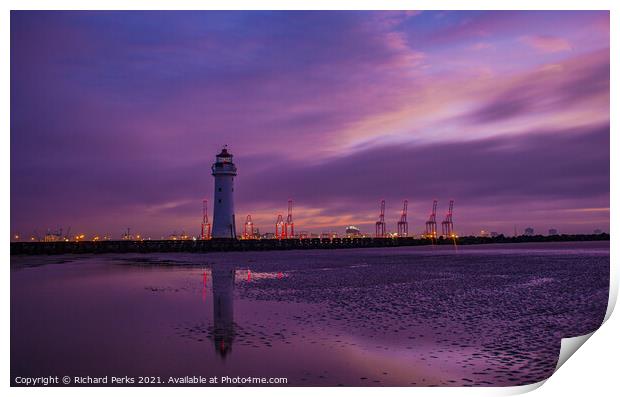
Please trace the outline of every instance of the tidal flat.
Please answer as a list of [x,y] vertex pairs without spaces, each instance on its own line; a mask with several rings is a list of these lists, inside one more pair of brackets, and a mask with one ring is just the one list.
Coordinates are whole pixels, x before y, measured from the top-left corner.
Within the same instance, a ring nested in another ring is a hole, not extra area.
[[534,383],[551,376],[557,363],[561,338],[582,335],[598,329],[607,308],[609,285],[609,241],[594,242],[538,243],[478,246],[451,246],[260,252],[22,256],[11,256],[11,378],[18,376],[151,376],[155,377],[216,376],[286,377],[288,386],[506,386]]

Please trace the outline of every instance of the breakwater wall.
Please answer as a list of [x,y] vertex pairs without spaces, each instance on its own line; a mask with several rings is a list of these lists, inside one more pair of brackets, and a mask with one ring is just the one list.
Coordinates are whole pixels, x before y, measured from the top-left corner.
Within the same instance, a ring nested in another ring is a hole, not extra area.
[[[11,255],[33,255],[117,253],[199,252],[246,251],[321,249],[363,248],[384,247],[418,246],[435,244],[440,245],[451,245],[456,242],[451,239],[422,239],[409,237],[399,238],[342,238],[324,239],[314,238],[310,239],[260,240],[236,240],[222,239],[200,240],[155,240],[133,241],[121,240],[113,241],[45,242],[12,242],[10,247]],[[504,243],[578,241],[594,241],[609,240],[609,234],[604,233],[593,235],[526,236],[506,237],[501,235],[497,237],[477,237],[471,236],[461,237],[456,240],[457,245]]]

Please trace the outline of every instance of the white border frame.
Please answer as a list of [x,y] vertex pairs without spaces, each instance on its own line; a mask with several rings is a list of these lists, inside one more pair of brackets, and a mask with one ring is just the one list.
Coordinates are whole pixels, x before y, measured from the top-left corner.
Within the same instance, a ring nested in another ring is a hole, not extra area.
[[[1,97],[0,118],[2,125],[0,152],[5,166],[1,168],[0,175],[2,179],[2,209],[6,242],[0,249],[7,266],[2,275],[3,295],[2,318],[6,320],[0,332],[0,343],[4,351],[1,367],[5,389],[9,389],[10,379],[10,332],[9,325],[10,311],[9,242],[10,232],[10,89],[10,65],[8,61],[10,52],[10,10],[38,10],[42,9],[73,10],[128,10],[132,9],[181,10],[211,9],[216,10],[247,10],[270,9],[305,10],[313,9],[336,10],[348,9],[389,10],[412,9],[441,10],[611,10],[610,50],[612,55],[611,76],[611,104],[616,103],[618,88],[617,84],[619,51],[617,43],[620,21],[617,12],[620,2],[609,0],[576,1],[538,0],[471,0],[466,2],[462,0],[422,1],[387,0],[379,1],[328,0],[300,1],[266,0],[261,1],[233,0],[226,2],[209,2],[193,0],[164,1],[160,0],[109,1],[95,0],[84,2],[66,0],[48,1],[23,0],[19,1],[10,0],[3,2],[4,11],[0,14],[1,48],[4,61],[0,65],[4,91]],[[517,394],[531,390],[545,383],[549,384],[535,392],[541,394],[581,395],[589,393],[605,395],[616,388],[618,344],[617,337],[620,333],[620,323],[616,317],[601,326],[584,348],[547,381],[532,386],[501,388],[348,388],[345,391],[362,396],[382,394],[399,395],[494,395]],[[248,394],[263,396],[296,394],[308,396],[320,393],[335,395],[343,391],[336,388],[200,388],[182,388],[184,394],[200,395],[209,394]],[[618,294],[617,247],[618,223],[616,213],[611,210],[611,277],[610,300],[606,320],[610,317]],[[52,396],[82,396],[86,390],[79,388],[11,388],[6,395],[17,395],[46,394]],[[618,161],[613,154],[618,154],[618,139],[611,133],[611,172],[610,203],[616,203],[618,196],[617,185],[613,181],[618,169]],[[167,396],[171,393],[180,392],[178,388],[136,388],[114,388],[114,392],[125,395],[143,393],[155,396]],[[86,393],[95,396],[107,396],[112,389],[92,387]],[[617,121],[612,118],[610,125],[612,132]]]

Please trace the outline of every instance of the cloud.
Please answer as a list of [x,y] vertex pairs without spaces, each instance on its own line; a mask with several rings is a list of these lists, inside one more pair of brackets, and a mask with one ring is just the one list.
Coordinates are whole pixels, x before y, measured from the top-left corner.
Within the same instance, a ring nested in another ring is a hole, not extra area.
[[[373,222],[377,204],[380,199],[387,199],[389,208],[394,212],[406,197],[410,200],[412,211],[418,219],[425,213],[433,198],[439,198],[443,205],[450,199],[455,199],[460,209],[461,220],[467,219],[471,223],[509,222],[526,208],[540,210],[541,206],[552,212],[564,208],[591,207],[594,202],[605,208],[609,200],[609,153],[605,149],[609,142],[609,125],[569,130],[543,131],[511,137],[500,137],[463,143],[444,143],[419,146],[404,145],[377,147],[346,156],[312,167],[299,164],[280,169],[275,168],[264,173],[239,176],[240,201],[284,206],[284,197],[294,197],[298,205],[323,209],[323,215],[332,217],[333,221],[351,213],[358,222]],[[306,219],[306,227],[312,224],[312,219]],[[563,221],[560,213],[556,224]]]
[[[413,210],[426,214],[432,196],[453,197],[466,213],[483,215],[462,220],[472,225],[479,219],[527,217],[545,201],[570,208],[606,208],[599,160],[580,161],[586,154],[574,153],[574,140],[557,140],[554,136],[605,136],[588,130],[593,125],[605,126],[609,119],[609,63],[608,32],[590,31],[591,13],[521,13],[448,12],[439,20],[429,11],[412,17],[400,12],[12,12],[11,19],[11,225],[22,231],[68,224],[78,228],[114,231],[133,225],[161,234],[198,225],[202,197],[211,195],[210,163],[222,143],[231,145],[239,167],[238,213],[251,213],[269,226],[274,213],[284,210],[287,196],[294,196],[303,225],[320,225],[374,221],[378,199],[389,198],[392,210],[405,197],[411,197]],[[529,47],[511,45],[526,32],[565,38],[575,44],[568,60],[565,52],[533,54]],[[495,199],[514,204],[511,194],[523,201],[510,215],[485,212],[471,203]],[[527,134],[554,143],[565,158],[548,153],[548,165]],[[554,164],[563,164],[584,188],[571,190]],[[596,154],[608,149],[608,140],[594,139],[581,145]],[[514,165],[529,161],[529,153],[535,154],[536,171]],[[471,52],[478,42],[495,50]],[[506,178],[524,186],[506,186]],[[543,189],[551,183],[557,196]],[[504,176],[492,174],[493,169],[503,170]]]
[[[549,131],[461,143],[441,143],[418,146],[404,145],[373,147],[314,165],[300,163],[274,164],[261,169],[253,169],[254,160],[242,152],[236,152],[239,174],[236,180],[236,197],[239,216],[250,213],[260,227],[269,229],[276,214],[285,211],[287,198],[295,199],[296,218],[301,229],[320,230],[330,225],[337,227],[346,223],[367,224],[373,223],[379,199],[387,199],[390,217],[394,216],[405,198],[410,200],[412,220],[425,215],[433,198],[439,198],[443,206],[448,199],[456,199],[461,225],[497,221],[508,222],[527,208],[531,211],[547,205],[554,211],[564,208],[607,208],[609,204],[609,151],[609,127],[605,125],[581,129]],[[101,167],[85,173],[73,172],[68,164],[66,169],[31,168],[19,173],[25,179],[13,182],[12,195],[20,190],[19,198],[12,196],[12,221],[25,222],[34,217],[45,224],[97,225],[119,231],[128,225],[157,234],[171,228],[190,230],[199,223],[201,198],[212,196],[212,179],[205,164],[182,168],[158,169],[155,175],[147,169],[132,170],[121,167]],[[23,186],[37,186],[27,195],[23,195]],[[285,150],[285,145],[277,145],[275,150]],[[52,213],[44,209],[48,206],[56,208]],[[46,206],[38,205],[44,196]],[[566,220],[559,215],[558,224]]]
[[478,51],[490,49],[494,49],[495,47],[494,45],[486,42],[479,42],[467,47],[470,49],[474,51]]
[[608,51],[600,51],[579,57],[560,63],[545,65],[537,70],[520,76],[505,83],[496,89],[496,93],[480,107],[467,117],[477,123],[486,123],[506,120],[522,116],[531,116],[537,114],[552,112],[568,112],[570,108],[584,104],[589,107],[599,99],[608,103],[610,75]]
[[569,41],[565,39],[557,37],[547,36],[521,36],[519,41],[526,44],[531,47],[541,52],[550,53],[569,51],[571,51],[573,48]]
[[245,189],[254,200],[271,200],[271,192],[278,189],[303,199],[313,205],[340,200],[351,201],[377,198],[383,196],[394,198],[409,194],[431,198],[436,195],[479,197],[483,200],[491,200],[530,197],[547,198],[567,196],[598,195],[606,193],[609,174],[608,153],[599,151],[609,142],[609,127],[606,125],[572,130],[542,131],[523,135],[455,143],[439,143],[424,145],[405,145],[374,147],[310,167],[300,164],[281,169],[275,168],[259,174],[247,176]]

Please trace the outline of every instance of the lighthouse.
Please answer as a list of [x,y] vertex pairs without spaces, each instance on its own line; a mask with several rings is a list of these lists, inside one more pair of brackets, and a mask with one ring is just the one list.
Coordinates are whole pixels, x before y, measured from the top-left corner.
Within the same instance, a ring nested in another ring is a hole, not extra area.
[[216,157],[216,161],[212,166],[212,174],[215,180],[214,189],[214,198],[213,207],[214,209],[212,235],[213,238],[219,238],[236,239],[236,233],[234,207],[234,178],[237,174],[237,169],[233,162],[233,156],[228,151],[226,145]]

